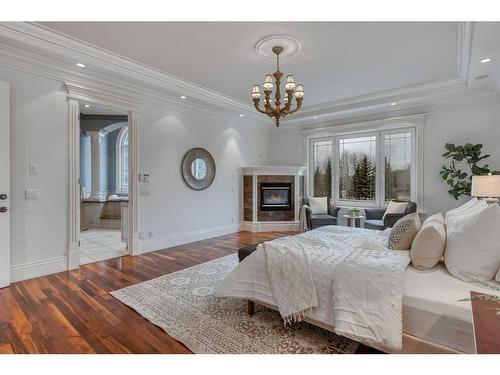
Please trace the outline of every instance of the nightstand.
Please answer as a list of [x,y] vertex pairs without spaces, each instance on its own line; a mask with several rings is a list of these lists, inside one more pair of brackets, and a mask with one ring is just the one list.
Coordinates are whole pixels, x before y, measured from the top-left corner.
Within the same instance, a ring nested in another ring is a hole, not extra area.
[[494,296],[490,294],[481,293],[470,291],[473,317],[474,336],[475,340],[476,353],[481,354],[500,354],[500,300],[496,300],[488,299]]

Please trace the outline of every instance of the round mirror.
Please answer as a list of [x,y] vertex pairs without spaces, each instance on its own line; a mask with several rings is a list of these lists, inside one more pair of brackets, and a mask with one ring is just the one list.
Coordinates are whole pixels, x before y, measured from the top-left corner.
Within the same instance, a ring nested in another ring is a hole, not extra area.
[[203,159],[197,158],[191,164],[191,173],[193,177],[197,180],[202,180],[206,177],[207,173],[207,165],[205,161]]
[[202,190],[208,188],[212,183],[215,177],[216,171],[216,167],[214,159],[207,150],[200,148],[193,148],[186,153],[181,164],[181,170],[184,180],[189,187],[195,190]]

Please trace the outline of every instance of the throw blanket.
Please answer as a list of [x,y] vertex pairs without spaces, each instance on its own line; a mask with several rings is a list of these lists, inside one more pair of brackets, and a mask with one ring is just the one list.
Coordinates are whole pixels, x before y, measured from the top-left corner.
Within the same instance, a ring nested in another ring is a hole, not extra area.
[[[288,321],[304,316],[332,328],[335,332],[363,343],[384,349],[399,350],[402,346],[402,304],[404,273],[410,261],[408,251],[395,251],[386,248],[388,232],[338,226],[326,226],[294,236],[277,239],[259,246],[257,250],[237,266],[218,286],[215,294],[221,297],[233,297],[251,299],[272,306],[276,306]],[[279,254],[268,255],[278,248]],[[303,289],[303,291],[291,291],[295,289]],[[309,282],[312,277],[313,288]]]
[[305,245],[294,236],[289,236],[262,244],[265,255],[267,273],[275,300],[281,315],[285,319],[285,324],[302,320],[307,312],[312,308],[318,306],[318,301],[316,292],[307,255],[307,249]]

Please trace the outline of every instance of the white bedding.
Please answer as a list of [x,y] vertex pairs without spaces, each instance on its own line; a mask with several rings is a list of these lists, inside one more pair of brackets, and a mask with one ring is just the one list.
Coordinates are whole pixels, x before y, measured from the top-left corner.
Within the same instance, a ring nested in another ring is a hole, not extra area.
[[[470,291],[482,292],[500,296],[500,292],[487,288],[477,284],[463,281],[452,276],[446,269],[443,263],[439,263],[435,268],[421,271],[409,266],[405,274],[403,304],[403,331],[414,336],[466,353],[474,353],[474,340],[471,305],[469,301],[459,301],[470,296]],[[500,284],[493,281],[489,282],[500,289]]]
[[[402,306],[404,275],[410,260],[408,251],[395,251],[386,248],[388,232],[336,226],[327,226],[295,236],[307,249],[307,254],[319,305],[305,314],[309,318],[333,327],[337,333],[366,344],[398,351],[402,345]],[[236,267],[218,286],[216,294],[221,297],[232,297],[252,299],[273,306],[278,306],[267,271],[266,255],[261,245],[257,250]],[[280,239],[272,241],[275,246],[279,246]]]

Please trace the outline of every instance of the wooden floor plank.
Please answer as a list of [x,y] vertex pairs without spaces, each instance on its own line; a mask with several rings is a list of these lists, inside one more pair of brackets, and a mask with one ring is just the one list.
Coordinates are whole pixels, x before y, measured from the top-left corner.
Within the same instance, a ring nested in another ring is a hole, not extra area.
[[161,329],[143,318],[132,309],[112,297],[109,292],[237,252],[240,247],[289,234],[282,232],[272,232],[260,233],[240,232],[216,238],[175,247],[134,257],[129,256],[83,265],[79,269],[15,283],[9,287],[0,289],[0,353],[173,353],[177,354],[190,353],[189,349],[168,335]]

